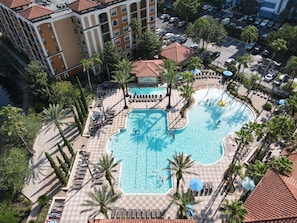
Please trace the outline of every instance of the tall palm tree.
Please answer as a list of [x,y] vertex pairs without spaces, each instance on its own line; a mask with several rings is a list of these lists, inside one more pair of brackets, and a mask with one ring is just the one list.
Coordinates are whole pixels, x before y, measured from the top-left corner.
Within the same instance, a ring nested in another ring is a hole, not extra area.
[[246,41],[246,45],[244,53],[246,53],[246,49],[247,45],[248,44],[252,42],[257,40],[258,38],[258,29],[254,26],[250,25],[246,27],[242,30],[241,34],[241,38],[245,43]]
[[172,87],[176,85],[178,82],[179,81],[179,77],[176,71],[178,69],[177,66],[173,61],[166,59],[163,64],[164,70],[163,74],[161,76],[162,80],[166,83],[167,83],[167,94],[169,98],[167,108],[170,109],[171,107],[171,95]]
[[247,209],[244,207],[242,201],[235,200],[230,202],[227,200],[225,200],[223,204],[220,208],[219,210],[227,217],[227,221],[230,223],[243,223],[245,217],[248,213]]
[[64,109],[58,104],[51,104],[50,103],[49,108],[44,108],[42,112],[42,117],[45,124],[48,125],[54,124],[57,129],[58,129],[61,136],[63,136],[63,132],[62,127],[64,125],[68,125],[67,118],[72,117],[71,111],[70,113],[69,110],[65,109]]
[[174,157],[173,155],[173,160],[168,159],[170,166],[170,167],[164,169],[167,170],[171,170],[171,174],[169,175],[167,179],[169,180],[170,179],[174,176],[176,177],[176,193],[178,193],[181,179],[184,183],[184,174],[191,174],[198,175],[198,174],[187,170],[191,168],[192,168],[194,164],[194,162],[195,161],[191,160],[191,155],[186,155],[183,153],[176,153],[176,151]]
[[99,171],[99,172],[103,173],[105,178],[108,182],[111,188],[112,192],[113,194],[114,192],[113,184],[114,178],[112,173],[117,166],[118,166],[121,161],[121,160],[115,162],[115,160],[113,156],[106,155],[99,159],[98,167]]
[[113,79],[112,82],[119,84],[121,88],[123,93],[124,105],[124,109],[126,109],[128,108],[126,100],[126,93],[125,91],[127,87],[127,83],[134,80],[134,77],[132,77],[124,72],[120,70],[117,70],[113,72],[112,79]]
[[104,215],[107,220],[108,218],[108,211],[112,209],[111,205],[117,201],[121,196],[121,194],[114,194],[112,190],[108,190],[106,185],[101,188],[97,189],[95,186],[94,191],[95,192],[88,192],[87,194],[90,199],[86,199],[83,204],[80,205],[87,207],[89,207],[81,212],[84,212],[94,210],[92,214],[90,215],[96,215],[100,214],[100,213]]
[[246,174],[254,179],[255,183],[257,184],[262,177],[264,176],[267,171],[269,167],[270,166],[266,163],[262,162],[258,160],[256,160],[255,163],[251,164],[247,166],[247,170]]
[[[116,71],[121,72],[123,72],[128,78],[129,76],[129,80],[128,82],[136,80],[134,76],[130,76],[131,72],[133,68],[132,64],[128,59],[124,58],[116,65]],[[128,92],[127,83],[125,88],[126,92],[126,97],[128,97],[129,96]]]
[[188,106],[190,105],[192,96],[195,92],[194,88],[190,85],[182,85],[179,90],[181,91],[181,95],[186,101],[186,105]]
[[192,57],[188,64],[187,65],[187,69],[189,70],[193,70],[198,68],[199,69],[200,69],[202,65],[202,61],[200,57]]
[[90,69],[91,69],[97,64],[101,64],[102,62],[100,58],[98,53],[96,54],[94,54],[91,58],[85,59],[87,58],[82,59],[80,62],[83,68],[83,73],[84,71],[87,75],[89,86],[91,91],[92,89],[92,87],[90,75]]
[[189,71],[185,71],[181,73],[182,77],[182,78],[185,82],[186,80],[186,85],[189,86],[193,86],[194,80],[195,82],[195,77],[193,73]]
[[290,79],[291,79],[289,87],[291,86],[294,81],[295,77],[297,77],[297,56],[291,56],[287,62],[285,68],[284,67],[285,72],[289,74],[290,75]]
[[273,51],[272,60],[275,57],[276,53],[282,51],[286,51],[288,50],[287,45],[287,41],[281,38],[278,38],[274,40],[269,44],[269,46]]
[[280,174],[287,176],[291,176],[293,172],[293,162],[286,157],[284,156],[282,156],[275,159],[270,162],[271,167],[275,170]]
[[182,187],[181,193],[176,193],[170,196],[173,202],[174,203],[179,206],[179,218],[183,218],[182,219],[186,218],[188,211],[189,211],[191,210],[191,206],[199,203],[199,201],[195,201],[195,199],[191,190],[188,190],[185,192]]

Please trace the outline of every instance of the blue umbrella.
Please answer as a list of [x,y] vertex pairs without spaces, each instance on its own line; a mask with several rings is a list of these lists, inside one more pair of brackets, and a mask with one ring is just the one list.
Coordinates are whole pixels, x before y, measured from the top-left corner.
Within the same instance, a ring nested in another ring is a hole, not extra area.
[[278,104],[282,106],[286,104],[286,101],[284,99],[280,99],[278,103]]
[[231,77],[233,74],[231,71],[227,70],[226,69],[223,73],[223,75],[227,77]]
[[242,185],[244,189],[248,190],[252,190],[256,187],[255,186],[254,180],[248,177],[245,177],[243,181],[242,180]]
[[198,75],[200,72],[200,70],[198,69],[194,69],[193,72],[194,75]]
[[200,179],[196,178],[192,178],[190,181],[189,185],[190,189],[194,191],[198,191],[202,190],[203,186],[203,183]]

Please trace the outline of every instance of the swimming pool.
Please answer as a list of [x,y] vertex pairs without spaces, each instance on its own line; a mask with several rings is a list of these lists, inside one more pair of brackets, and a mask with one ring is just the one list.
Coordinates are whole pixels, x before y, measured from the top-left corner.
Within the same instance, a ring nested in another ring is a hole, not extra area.
[[162,94],[162,95],[166,93],[166,88],[164,87],[143,87],[139,88],[131,88],[129,89],[130,93],[130,94],[137,95],[158,95]]
[[[239,130],[243,124],[253,119],[253,113],[246,105],[230,97],[221,90],[212,89],[198,91],[194,96],[196,104],[188,115],[188,125],[182,129],[172,131],[168,130],[167,113],[162,110],[133,110],[128,115],[126,127],[112,137],[107,144],[107,149],[113,152],[117,160],[122,159],[120,187],[125,193],[166,193],[172,186],[171,180],[166,180],[170,173],[163,170],[168,164],[167,159],[171,159],[175,152],[181,152],[192,155],[192,158],[200,164],[209,165],[219,161],[223,155],[222,140],[229,133]],[[223,107],[218,106],[217,103],[222,98],[227,104]],[[220,124],[216,125],[219,120]]]

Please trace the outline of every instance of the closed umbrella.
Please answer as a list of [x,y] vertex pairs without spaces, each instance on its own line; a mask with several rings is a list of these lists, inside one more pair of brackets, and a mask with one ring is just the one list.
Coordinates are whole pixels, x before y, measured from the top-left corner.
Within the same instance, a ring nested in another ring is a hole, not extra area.
[[194,69],[193,72],[194,75],[198,75],[200,72],[200,70],[198,69]]
[[187,213],[190,217],[194,217],[195,213],[194,206],[188,204],[186,205],[187,209]]
[[198,191],[202,190],[203,186],[203,183],[200,179],[196,178],[192,178],[190,181],[189,185],[190,189],[194,191]]
[[286,101],[284,99],[280,99],[278,103],[281,107],[282,106],[286,104]]

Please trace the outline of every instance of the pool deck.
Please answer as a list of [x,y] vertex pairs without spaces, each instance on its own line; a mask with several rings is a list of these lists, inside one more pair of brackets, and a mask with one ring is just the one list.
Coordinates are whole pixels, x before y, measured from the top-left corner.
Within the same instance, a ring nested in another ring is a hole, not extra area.
[[[87,131],[85,134],[88,138],[84,147],[85,151],[90,152],[90,156],[89,160],[91,164],[95,162],[107,152],[105,146],[110,137],[121,129],[125,127],[127,113],[132,109],[165,109],[168,103],[168,96],[162,99],[154,102],[129,102],[127,97],[127,103],[130,109],[123,109],[124,105],[122,91],[122,89],[99,89],[104,95],[103,104],[104,108],[114,110],[114,115],[113,122],[103,126],[98,129],[93,136],[88,136]],[[226,151],[220,161],[212,165],[203,165],[195,164],[191,170],[199,175],[198,178],[205,182],[213,182],[213,194],[209,196],[199,196],[195,199],[201,202],[195,206],[196,217],[202,220],[199,222],[221,222],[221,214],[217,211],[225,195],[221,195],[219,191],[221,181],[224,173],[232,159],[236,148],[236,144],[234,140],[234,135],[230,134],[225,139],[223,143]],[[73,175],[71,176],[69,188],[65,188],[66,192],[62,195],[65,199],[65,203],[60,222],[66,223],[87,222],[87,219],[92,218],[89,212],[80,212],[85,208],[81,206],[84,200],[88,198],[87,193],[93,190],[94,187],[101,187],[97,185],[94,186],[90,173],[87,171],[82,183],[82,187],[78,190],[73,189]],[[163,211],[163,218],[175,218],[178,208],[170,199],[168,194],[172,194],[176,190],[172,189],[166,194],[140,194],[136,195],[122,194],[122,197],[113,205],[117,208],[132,209],[159,209]],[[175,129],[184,127],[187,122],[186,118],[182,118],[179,112],[184,103],[184,101],[177,90],[173,90],[171,101],[172,108],[168,111],[169,127]],[[218,78],[207,78],[205,79],[197,79],[194,84],[195,90],[206,88],[223,88]],[[262,106],[266,100],[263,95],[254,94],[252,100],[255,107],[260,111]],[[242,191],[240,184],[236,183],[236,193],[226,195],[228,199],[240,198]],[[120,167],[115,173],[115,192],[121,192],[118,187]],[[187,190],[190,179],[196,176],[191,175],[185,175],[184,189]],[[90,107],[90,115],[95,111],[99,109],[95,106]],[[267,115],[266,112],[260,112],[259,120]],[[239,88],[241,94],[245,93],[245,88]],[[74,168],[79,165],[77,158]],[[173,179],[173,184],[175,188],[175,179]],[[251,145],[250,148],[255,148],[255,145]],[[95,218],[103,218],[103,216],[98,216]],[[107,185],[107,182],[102,183]],[[75,169],[72,173],[74,175]]]

